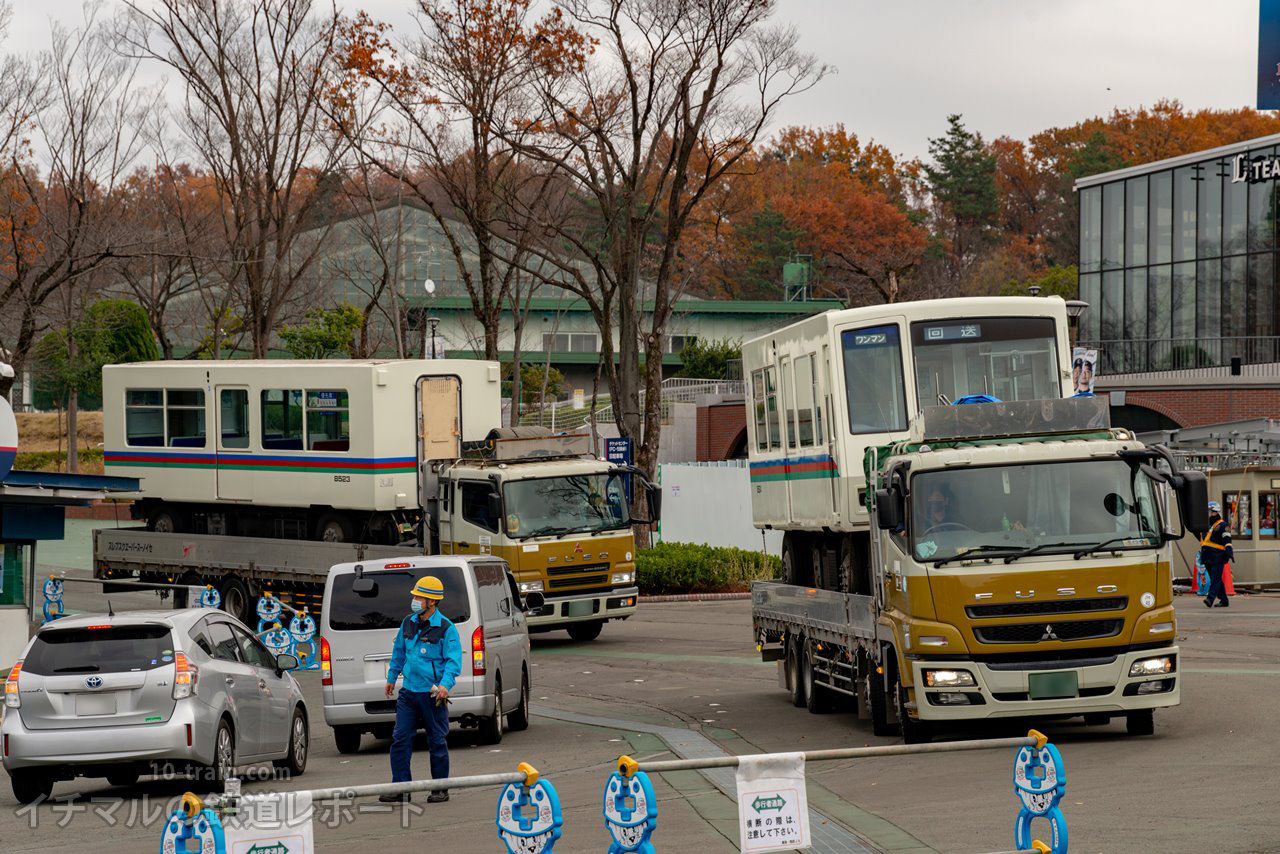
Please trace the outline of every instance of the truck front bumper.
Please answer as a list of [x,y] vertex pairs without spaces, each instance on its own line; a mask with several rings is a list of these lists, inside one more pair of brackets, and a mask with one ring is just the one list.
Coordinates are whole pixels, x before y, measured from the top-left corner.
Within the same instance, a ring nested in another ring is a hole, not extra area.
[[[1050,715],[1117,714],[1136,710],[1174,706],[1180,703],[1179,647],[1170,647],[1132,651],[1094,661],[1082,650],[1080,666],[1054,666],[1049,662],[993,663],[965,660],[912,662],[915,707],[922,720],[968,720],[990,718]],[[1076,695],[1031,698],[1031,677],[1038,674],[1072,674],[1076,674]],[[975,685],[928,687],[925,676],[925,670],[950,670],[971,673]],[[1175,665],[1171,672],[1151,675],[1129,676],[1135,662],[1168,656]]]
[[571,594],[546,599],[544,606],[535,614],[530,614],[526,622],[531,631],[546,630],[570,623],[603,620],[624,619],[635,613],[638,599],[638,586],[616,587],[609,592],[578,595]]

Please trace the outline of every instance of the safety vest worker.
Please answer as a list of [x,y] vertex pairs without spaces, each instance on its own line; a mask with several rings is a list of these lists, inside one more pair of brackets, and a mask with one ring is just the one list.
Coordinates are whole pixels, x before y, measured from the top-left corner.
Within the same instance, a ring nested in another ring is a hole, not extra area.
[[1230,604],[1225,590],[1224,573],[1226,565],[1234,560],[1231,535],[1221,514],[1219,502],[1209,502],[1209,515],[1210,527],[1200,541],[1200,560],[1208,572],[1210,579],[1210,586],[1205,602],[1206,607],[1213,607],[1216,599],[1220,607],[1226,607]]
[[[392,647],[392,655],[387,674],[386,697],[393,695],[397,678],[403,674],[403,685],[398,695],[390,758],[393,783],[412,780],[410,764],[413,738],[420,726],[427,730],[432,779],[445,779],[450,775],[447,737],[449,729],[448,698],[461,671],[461,645],[457,628],[438,609],[438,603],[444,599],[444,585],[436,576],[426,576],[418,580],[411,592],[412,614],[403,620]],[[438,790],[427,796],[428,804],[449,800],[448,790]],[[411,796],[406,793],[380,796],[383,802],[409,801]]]

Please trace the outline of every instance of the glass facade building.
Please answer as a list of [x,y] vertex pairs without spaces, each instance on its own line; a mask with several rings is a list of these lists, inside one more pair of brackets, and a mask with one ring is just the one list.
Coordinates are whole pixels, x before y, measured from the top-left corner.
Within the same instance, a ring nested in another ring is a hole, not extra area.
[[1244,364],[1280,361],[1277,349],[1277,251],[1277,181],[1280,177],[1280,139],[1277,135],[1079,180],[1079,297],[1090,304],[1080,320],[1079,341],[1099,349],[1099,372],[1112,374],[1228,365],[1238,358]]

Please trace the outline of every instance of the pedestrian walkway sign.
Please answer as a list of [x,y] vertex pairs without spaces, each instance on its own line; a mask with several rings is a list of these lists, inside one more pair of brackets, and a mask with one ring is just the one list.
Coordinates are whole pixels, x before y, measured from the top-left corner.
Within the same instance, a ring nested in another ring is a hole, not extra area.
[[811,845],[805,778],[804,756],[802,752],[740,757],[737,773],[737,788],[739,811],[740,850],[746,854],[807,848]]

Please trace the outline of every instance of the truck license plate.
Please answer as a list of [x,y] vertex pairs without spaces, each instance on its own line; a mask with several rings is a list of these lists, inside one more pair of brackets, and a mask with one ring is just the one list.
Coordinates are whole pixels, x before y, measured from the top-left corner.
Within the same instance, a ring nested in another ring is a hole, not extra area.
[[1035,700],[1070,698],[1078,697],[1078,674],[1073,671],[1063,671],[1061,672],[1037,673],[1028,675],[1028,691],[1030,699]]
[[594,614],[594,600],[577,600],[566,602],[564,606],[564,616],[571,617],[588,616]]

